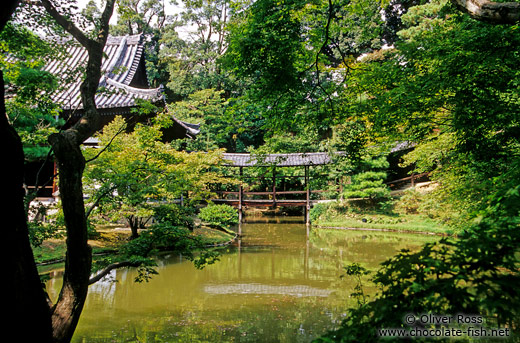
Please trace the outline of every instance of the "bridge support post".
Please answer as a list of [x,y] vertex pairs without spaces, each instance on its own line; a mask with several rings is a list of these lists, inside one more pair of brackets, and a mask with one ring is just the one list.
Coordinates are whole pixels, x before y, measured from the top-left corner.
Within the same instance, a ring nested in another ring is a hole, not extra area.
[[272,182],[273,182],[272,187],[273,207],[273,209],[276,208],[276,167],[273,167]]
[[[238,212],[239,228],[241,228],[241,225],[243,217],[243,188],[242,183],[241,183],[239,185],[239,193]],[[241,167],[239,168],[240,182],[241,182],[242,182],[243,168]],[[242,232],[238,233],[241,234],[241,233]]]

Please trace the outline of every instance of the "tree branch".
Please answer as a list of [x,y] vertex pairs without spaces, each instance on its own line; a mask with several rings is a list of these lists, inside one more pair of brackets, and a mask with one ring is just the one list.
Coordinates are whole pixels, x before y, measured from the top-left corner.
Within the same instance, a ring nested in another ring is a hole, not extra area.
[[104,151],[108,149],[113,142],[117,136],[125,131],[127,127],[126,122],[125,123],[125,124],[121,126],[121,127],[111,139],[110,142],[101,149],[98,154],[85,162],[88,163],[89,163],[97,159]]
[[139,266],[139,263],[127,261],[122,261],[124,262],[119,262],[108,265],[107,267],[97,274],[89,279],[89,285],[91,285],[100,280],[107,275],[113,270],[120,268],[127,267],[135,267]]
[[88,218],[96,207],[97,207],[103,198],[112,192],[118,187],[114,186],[105,190],[105,191],[98,195],[97,199],[94,201],[86,212],[85,217]]
[[68,32],[82,45],[87,48],[89,47],[92,42],[92,40],[85,35],[74,23],[58,12],[56,8],[51,2],[50,0],[40,0],[41,3],[46,10],[57,23],[61,26]]

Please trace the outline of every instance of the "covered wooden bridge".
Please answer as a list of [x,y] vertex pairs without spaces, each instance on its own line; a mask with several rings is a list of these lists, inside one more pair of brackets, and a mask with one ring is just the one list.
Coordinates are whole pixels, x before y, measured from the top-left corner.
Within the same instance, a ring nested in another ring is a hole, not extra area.
[[[297,153],[254,155],[243,153],[227,153],[223,154],[223,158],[228,166],[238,168],[239,172],[240,178],[244,178],[243,168],[256,167],[264,167],[272,169],[272,187],[269,191],[259,192],[254,192],[244,191],[243,184],[239,185],[238,191],[222,191],[216,192],[224,197],[212,200],[216,203],[224,203],[237,207],[239,212],[239,220],[242,221],[244,207],[276,207],[280,206],[295,207],[303,207],[305,212],[306,223],[310,223],[309,213],[312,205],[323,200],[311,200],[311,193],[318,193],[325,192],[325,190],[311,190],[310,184],[309,167],[329,164],[333,162],[333,158],[326,152],[315,152],[313,153]],[[303,189],[286,191],[282,190],[277,190],[275,181],[279,178],[303,178]],[[286,167],[303,167],[304,171],[304,175],[300,175],[290,176],[281,174],[277,174],[277,170]],[[305,195],[297,199],[284,199],[288,195],[296,195],[294,194]],[[257,199],[250,199],[251,195]]]

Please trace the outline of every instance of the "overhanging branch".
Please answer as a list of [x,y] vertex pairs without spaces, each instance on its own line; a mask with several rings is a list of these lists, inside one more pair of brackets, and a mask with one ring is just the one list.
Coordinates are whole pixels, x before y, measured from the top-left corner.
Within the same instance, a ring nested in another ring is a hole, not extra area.
[[475,19],[496,24],[513,24],[520,21],[520,2],[495,2],[487,0],[452,0],[452,2],[455,6]]
[[89,279],[89,285],[93,284],[98,281],[100,280],[107,275],[113,270],[120,268],[129,267],[135,267],[139,266],[139,263],[127,261],[122,261],[124,262],[119,262],[108,265],[107,267],[97,274]]
[[68,32],[82,45],[87,48],[89,47],[92,41],[71,21],[61,14],[60,14],[56,8],[51,2],[50,0],[40,0],[41,3],[46,10],[53,19]]

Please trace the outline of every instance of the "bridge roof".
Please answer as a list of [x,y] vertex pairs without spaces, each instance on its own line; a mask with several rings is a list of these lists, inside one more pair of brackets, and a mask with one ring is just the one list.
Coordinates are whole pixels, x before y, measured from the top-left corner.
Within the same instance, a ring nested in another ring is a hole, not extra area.
[[[295,166],[304,166],[323,165],[332,163],[332,159],[328,152],[315,152],[311,153],[293,153],[279,154],[253,155],[246,153],[223,153],[223,159],[230,162],[227,165],[239,167],[266,166],[292,167]],[[338,152],[337,155],[344,155],[344,153]]]

